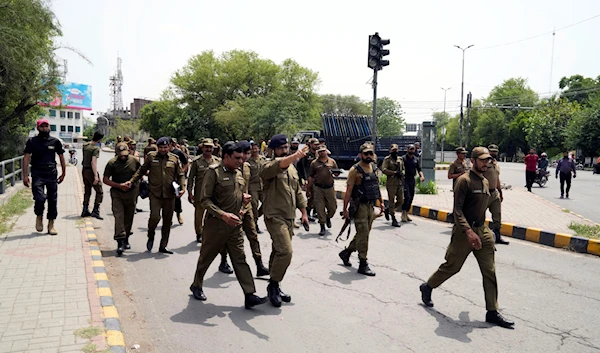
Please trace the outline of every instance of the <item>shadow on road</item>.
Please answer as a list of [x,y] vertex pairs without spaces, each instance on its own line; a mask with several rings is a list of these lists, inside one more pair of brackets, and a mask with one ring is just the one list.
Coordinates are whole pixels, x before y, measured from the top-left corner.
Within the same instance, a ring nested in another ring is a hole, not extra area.
[[205,278],[203,282],[203,287],[214,288],[227,288],[230,286],[229,282],[238,282],[234,274],[226,274],[216,270],[210,278]]
[[174,249],[170,249],[177,254],[183,255],[187,254],[191,252],[199,252],[200,248],[199,245],[201,244],[194,240],[193,241],[186,245],[182,247]]
[[483,321],[471,321],[469,317],[469,312],[464,311],[459,314],[459,320],[455,320],[445,315],[434,309],[426,307],[422,303],[420,305],[423,309],[437,320],[439,325],[435,332],[439,336],[453,339],[465,343],[469,343],[472,341],[468,336],[475,328],[482,329],[487,329],[493,326]]
[[355,268],[347,267],[342,265],[338,265],[345,269],[347,269],[347,271],[342,272],[330,271],[330,280],[338,282],[345,285],[351,285],[353,281],[362,280],[366,279],[367,277],[363,275],[357,273]]
[[39,237],[43,237],[48,236],[46,237],[51,237],[47,232],[41,233],[43,232],[33,232],[29,234],[16,235],[12,236],[7,233],[7,234],[0,235],[0,240],[7,242],[10,241],[31,239]]

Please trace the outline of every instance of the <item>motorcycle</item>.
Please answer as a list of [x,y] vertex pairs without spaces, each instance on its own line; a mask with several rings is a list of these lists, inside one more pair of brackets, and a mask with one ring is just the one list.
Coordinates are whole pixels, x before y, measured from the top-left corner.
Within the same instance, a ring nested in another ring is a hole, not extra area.
[[70,157],[69,159],[69,163],[74,166],[76,166],[78,162],[78,160],[75,156],[76,152],[76,150],[69,150]]
[[537,183],[540,187],[544,187],[545,185],[548,181],[550,174],[550,172],[546,170],[538,169],[536,173],[536,176],[534,180],[534,183]]

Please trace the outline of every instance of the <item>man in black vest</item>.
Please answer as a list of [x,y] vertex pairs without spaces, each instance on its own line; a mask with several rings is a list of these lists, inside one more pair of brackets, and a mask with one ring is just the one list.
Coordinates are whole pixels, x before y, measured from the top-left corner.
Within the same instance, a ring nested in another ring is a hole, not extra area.
[[414,198],[415,192],[415,175],[417,171],[420,178],[420,182],[424,182],[424,177],[421,168],[420,158],[416,156],[415,145],[408,145],[407,153],[402,157],[405,168],[404,191],[404,202],[402,206],[402,214],[401,221],[403,222],[412,221],[408,214]]

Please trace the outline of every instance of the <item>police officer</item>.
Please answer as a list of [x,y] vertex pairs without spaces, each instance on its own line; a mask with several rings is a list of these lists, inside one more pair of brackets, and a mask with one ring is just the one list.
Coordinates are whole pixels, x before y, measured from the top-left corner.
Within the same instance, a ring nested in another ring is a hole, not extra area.
[[129,149],[130,155],[133,157],[138,159],[138,162],[140,159],[140,155],[138,150],[137,152],[137,141],[133,140],[130,140],[127,144]]
[[[320,145],[318,139],[312,138],[308,140],[307,147],[308,145],[309,149],[305,157],[301,158],[298,164],[298,172],[301,179],[303,183],[308,181],[308,174],[311,163],[317,158],[317,150]],[[313,201],[312,197],[307,197],[307,208],[308,218],[310,222],[314,222],[315,220],[311,212],[314,208]],[[313,194],[313,190],[306,185],[306,192],[311,195]]]
[[[184,176],[186,175],[189,167],[189,160],[187,155],[177,147],[178,146],[177,140],[173,138],[170,142],[170,153],[175,154],[179,160],[181,165],[181,169]],[[175,212],[179,223],[181,226],[184,222],[182,215],[182,205],[181,198],[175,198]]]
[[[103,195],[102,184],[99,179],[99,174],[97,168],[97,160],[100,154],[100,149],[97,144],[103,139],[104,135],[97,131],[94,134],[91,141],[84,144],[82,150],[83,154],[82,167],[82,177],[84,184],[84,193],[83,208],[81,217],[87,217],[91,216],[101,220],[103,219],[100,215],[100,205],[103,200]],[[96,193],[94,207],[92,213],[89,212],[89,200],[90,202],[92,187]]]
[[118,155],[109,160],[104,170],[103,183],[111,187],[110,193],[112,202],[112,210],[115,220],[115,229],[114,238],[117,242],[117,255],[121,256],[124,250],[130,248],[128,240],[131,232],[136,203],[136,199],[138,195],[137,184],[132,184],[131,189],[127,184],[141,166],[139,159],[132,156],[128,147],[124,142],[117,145]]
[[484,176],[492,157],[486,147],[477,147],[473,149],[471,161],[473,166],[470,171],[458,178],[454,192],[454,208],[453,212],[455,219],[451,240],[446,253],[446,262],[424,283],[420,287],[423,303],[429,307],[433,307],[431,296],[433,288],[437,288],[448,279],[459,272],[469,254],[473,252],[478,262],[483,278],[483,283],[487,313],[485,321],[510,329],[515,324],[507,320],[498,312],[498,305],[497,301],[498,291],[495,269],[495,257],[494,237],[490,230],[485,224],[485,214],[489,204],[490,193],[488,180]]
[[424,182],[424,177],[421,168],[420,158],[415,155],[415,145],[408,145],[407,153],[402,158],[405,168],[404,191],[404,202],[402,206],[402,214],[401,221],[403,222],[412,221],[408,214],[414,198],[416,184],[414,175],[418,173],[421,182]]
[[457,159],[450,164],[448,171],[448,179],[452,179],[453,183],[453,188],[458,178],[469,170],[469,167],[466,158],[467,152],[464,147],[457,147],[456,149]]
[[259,209],[259,205],[262,204],[263,198],[263,184],[259,174],[263,166],[266,161],[265,157],[260,154],[259,147],[254,141],[250,141],[251,145],[251,155],[248,161],[250,168],[250,177],[249,192],[251,196],[252,211],[254,218],[257,234],[263,234],[258,225],[258,219],[262,213],[262,205]]
[[219,144],[219,140],[218,138],[214,138],[213,141],[214,145],[213,154],[214,155],[220,158],[222,153],[221,150],[221,145]]
[[256,305],[267,303],[267,298],[261,298],[255,295],[256,290],[250,269],[245,259],[244,248],[244,241],[242,233],[242,222],[240,214],[250,200],[250,195],[244,193],[245,181],[239,169],[243,163],[241,150],[236,148],[234,142],[227,142],[223,147],[223,159],[220,164],[211,166],[206,172],[201,191],[201,203],[208,213],[206,221],[206,230],[203,244],[201,248],[193,283],[190,288],[195,299],[204,301],[207,299],[203,291],[203,280],[208,268],[219,252],[225,247],[231,255],[235,273],[245,295],[245,307],[249,309]]
[[[46,200],[48,201],[48,210],[47,214],[48,224],[48,234],[54,235],[58,234],[54,226],[54,221],[57,217],[57,201],[58,195],[57,191],[58,185],[64,180],[66,171],[66,165],[64,157],[64,150],[61,142],[50,135],[50,126],[47,119],[39,119],[36,124],[38,132],[37,136],[29,138],[25,146],[24,152],[23,167],[24,175],[23,184],[27,187],[32,187],[33,198],[35,202],[34,207],[34,212],[37,216],[36,221],[36,229],[39,233],[43,231],[43,213]],[[61,165],[61,175],[58,176],[56,165],[56,155],[58,155]],[[32,183],[30,185],[30,180],[28,174],[28,166],[31,164]],[[46,189],[46,195],[44,192],[44,186]]]
[[290,143],[290,154],[292,154],[296,152],[299,148],[299,142],[298,138],[294,137]]
[[147,157],[148,153],[154,151],[158,151],[158,148],[157,148],[155,139],[151,137],[149,137],[147,146],[145,147],[143,152],[144,154],[144,162]]
[[202,153],[193,160],[190,165],[190,170],[187,187],[188,191],[188,201],[194,205],[195,209],[195,213],[194,222],[197,242],[200,243],[202,240],[203,227],[205,211],[201,204],[200,195],[203,180],[206,172],[210,166],[220,164],[221,159],[212,154],[214,146],[212,139],[207,138],[202,141],[200,146]]
[[369,236],[370,230],[375,217],[373,208],[378,200],[380,203],[381,212],[384,212],[384,203],[380,192],[379,183],[379,178],[375,172],[374,157],[374,146],[365,142],[360,148],[360,153],[361,161],[354,165],[350,170],[348,176],[346,193],[344,199],[344,205],[343,212],[345,220],[349,218],[348,207],[352,197],[360,202],[353,217],[356,229],[356,233],[353,239],[347,248],[340,252],[338,256],[342,259],[344,266],[352,266],[349,260],[351,255],[354,251],[358,251],[359,263],[358,273],[368,276],[375,276],[376,274],[370,268],[367,261],[367,256]]
[[403,180],[404,182],[404,164],[402,158],[398,154],[398,144],[392,144],[390,148],[390,154],[384,158],[382,165],[382,172],[387,176],[386,187],[388,195],[388,202],[389,206],[386,211],[386,215],[389,213],[392,219],[392,227],[400,227],[400,225],[395,217],[395,213],[396,209],[403,205],[404,199]]
[[317,213],[320,226],[320,230],[319,235],[322,236],[326,234],[325,225],[331,229],[331,218],[334,216],[337,209],[337,203],[335,195],[334,182],[332,169],[338,169],[336,161],[327,156],[327,146],[321,145],[317,150],[318,158],[313,161],[310,166],[308,176],[307,197],[313,198],[314,207]]
[[[163,223],[161,231],[162,235],[159,250],[160,253],[174,254],[167,248],[173,216],[175,198],[181,197],[185,192],[185,178],[177,156],[169,152],[170,146],[170,137],[161,137],[157,142],[158,151],[149,153],[147,158],[142,166],[127,183],[130,186],[138,181],[149,172],[148,177],[150,193],[149,197],[150,201],[150,216],[148,222],[148,233],[147,250],[151,251],[153,247],[156,227],[161,219],[161,210]],[[173,182],[179,183],[179,191],[174,190]]]
[[492,222],[490,223],[490,227],[495,237],[495,243],[498,244],[509,245],[509,242],[502,239],[500,232],[501,224],[501,204],[503,200],[503,197],[500,179],[499,177],[500,173],[500,167],[497,160],[499,150],[497,145],[491,144],[488,149],[492,158],[486,172],[483,173],[484,177],[488,180],[490,193],[490,201],[488,208],[492,216]]
[[264,184],[264,214],[266,226],[271,236],[272,242],[272,252],[270,258],[270,280],[267,288],[269,299],[274,307],[280,307],[282,303],[291,301],[291,297],[280,290],[280,284],[291,262],[292,256],[292,249],[293,223],[297,208],[302,212],[302,223],[308,226],[308,219],[306,209],[306,200],[302,192],[297,171],[293,164],[296,159],[306,156],[306,147],[288,156],[289,146],[286,135],[279,134],[272,137],[268,146],[273,151],[275,158],[265,164],[260,174]]
[[190,154],[188,146],[188,141],[185,139],[181,139],[181,145],[180,143],[179,148],[189,159]]

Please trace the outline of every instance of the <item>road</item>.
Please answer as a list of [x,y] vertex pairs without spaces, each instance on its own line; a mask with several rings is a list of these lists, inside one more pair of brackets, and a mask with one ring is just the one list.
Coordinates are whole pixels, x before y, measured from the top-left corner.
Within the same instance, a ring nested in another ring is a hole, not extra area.
[[[451,229],[447,224],[419,219],[398,229],[390,227],[384,219],[377,219],[370,237],[369,258],[377,277],[369,278],[356,273],[357,256],[352,257],[353,268],[343,267],[337,255],[346,243],[335,243],[335,233],[319,238],[316,224],[311,227],[312,235],[300,230],[294,240],[294,258],[281,288],[292,296],[292,303],[275,308],[267,304],[250,311],[244,309],[242,292],[234,276],[217,272],[218,261],[209,269],[205,283],[206,302],[195,301],[191,296],[188,288],[193,278],[200,245],[194,239],[192,206],[184,201],[185,224],[173,226],[169,247],[176,252],[173,256],[145,252],[148,203],[145,199],[139,204],[145,211],[135,216],[131,249],[121,258],[115,258],[110,197],[101,205],[105,221],[94,220],[128,346],[141,344],[140,352],[300,352],[508,352],[600,352],[600,337],[596,334],[600,323],[597,307],[600,302],[600,259],[515,240],[509,246],[498,248],[496,265],[500,291],[499,301],[503,314],[517,323],[514,331],[486,325],[481,276],[475,259],[470,256],[461,272],[432,293],[436,308],[428,309],[421,304],[418,287],[443,260]],[[269,237],[266,232],[260,236],[262,250],[267,258],[270,253]],[[258,295],[266,295],[266,280],[256,279]],[[339,230],[343,220],[335,217],[332,230]],[[109,155],[103,152],[99,164],[102,171]],[[247,246],[247,259],[252,260]]]

